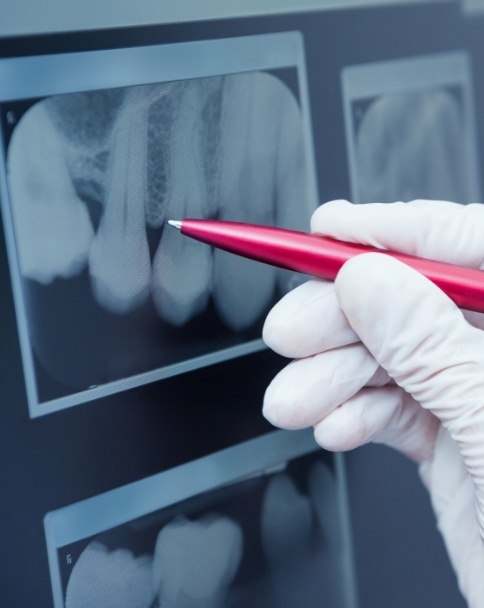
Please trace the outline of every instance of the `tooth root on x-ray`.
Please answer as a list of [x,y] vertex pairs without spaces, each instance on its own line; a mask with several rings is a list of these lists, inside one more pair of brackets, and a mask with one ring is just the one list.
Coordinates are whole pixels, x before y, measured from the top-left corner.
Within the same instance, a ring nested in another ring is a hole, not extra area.
[[356,139],[356,163],[359,202],[388,202],[396,200],[408,201],[418,198],[441,199],[469,202],[470,188],[465,172],[464,133],[462,119],[457,101],[450,92],[435,89],[421,92],[393,93],[382,96],[371,104],[361,122]]
[[204,516],[196,521],[191,521],[182,516],[178,516],[160,531],[156,544],[153,565],[153,587],[159,598],[160,608],[220,608],[226,605],[226,598],[229,587],[237,571],[242,555],[242,535],[240,527],[229,518],[213,514]]
[[135,558],[131,552],[121,548],[110,553],[100,542],[91,542],[82,553],[73,568],[67,586],[65,604],[66,608],[150,608],[155,596],[152,587],[152,559],[145,556]]
[[106,200],[104,211],[98,231],[92,245],[89,258],[91,282],[95,298],[101,306],[114,313],[126,313],[140,305],[148,297],[151,271],[149,251],[145,226],[145,202],[147,173],[147,101],[143,90],[135,87],[128,92],[113,129]]
[[[219,218],[271,225],[274,220],[275,175],[277,151],[277,132],[283,117],[278,110],[281,103],[281,86],[277,79],[267,74],[259,73],[226,76],[224,83],[221,120],[221,151],[219,196],[221,203]],[[221,317],[229,327],[235,330],[243,330],[255,322],[266,309],[274,291],[277,271],[272,267],[250,261],[215,249],[214,255],[213,286],[214,302]]]
[[57,131],[45,107],[45,102],[40,102],[27,111],[20,121],[13,134],[8,153],[8,175],[21,273],[25,277],[47,284],[57,277],[69,278],[79,273],[85,266],[93,236],[93,230],[86,207],[75,193],[67,168],[64,150]]
[[[188,239],[183,239],[171,229],[164,229],[153,263],[152,274],[152,289],[153,299],[158,313],[162,319],[175,326],[181,326],[197,314],[203,311],[208,301],[211,277],[211,251],[209,247]],[[166,202],[168,217],[207,217],[207,198],[205,177],[200,151],[201,147],[200,110],[203,99],[199,81],[189,81],[184,87],[176,120],[172,127],[170,145],[170,169],[167,190],[169,197]]]
[[[283,102],[282,117],[278,134],[276,178],[276,225],[283,228],[308,232],[310,225],[310,218],[315,209],[313,193],[309,191],[309,184],[308,161],[304,144],[303,124],[301,110],[293,94],[286,89],[286,94],[280,98]],[[307,280],[302,274],[280,269],[278,273],[278,281],[281,291],[285,293]]]

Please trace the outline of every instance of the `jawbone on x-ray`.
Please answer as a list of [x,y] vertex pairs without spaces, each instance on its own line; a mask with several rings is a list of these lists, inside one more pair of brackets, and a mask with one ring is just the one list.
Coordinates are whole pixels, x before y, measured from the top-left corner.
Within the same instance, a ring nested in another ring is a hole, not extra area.
[[[278,294],[294,286],[294,274],[220,251],[181,235],[165,225],[167,219],[189,217],[216,218],[306,229],[315,203],[307,146],[302,108],[293,76],[262,71],[255,71],[98,91],[58,95],[36,102],[21,116],[13,130],[7,151],[7,173],[17,253],[26,302],[27,326],[35,358],[35,374],[41,365],[40,402],[69,393],[70,387],[87,390],[208,353],[213,348],[205,327],[212,327],[219,350],[236,345],[235,334],[246,332],[238,342],[258,339],[263,317]],[[70,323],[57,335],[56,325],[61,306],[70,310]],[[184,330],[182,346],[170,347],[178,340],[173,328]],[[97,360],[86,362],[86,351],[97,352]],[[97,339],[101,331],[106,337],[100,350]],[[51,314],[53,331],[49,332],[46,314]],[[199,338],[201,325],[205,336],[205,346]],[[88,349],[90,339],[97,343]]]
[[360,202],[391,202],[397,200],[408,201],[416,198],[453,200],[459,202],[469,202],[469,186],[466,173],[464,147],[465,142],[462,109],[452,91],[443,89],[403,92],[385,94],[372,101],[362,119],[357,133],[356,150]]

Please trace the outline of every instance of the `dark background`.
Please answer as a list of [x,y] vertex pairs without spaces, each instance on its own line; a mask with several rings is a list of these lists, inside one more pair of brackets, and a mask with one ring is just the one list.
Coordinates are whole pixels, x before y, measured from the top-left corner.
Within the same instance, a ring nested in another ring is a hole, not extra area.
[[[261,353],[174,378],[33,420],[29,420],[4,241],[0,240],[0,317],[1,321],[0,370],[0,564],[1,570],[0,607],[42,608],[52,605],[50,583],[42,522],[46,512],[136,480],[270,430],[261,417],[260,409],[265,386],[284,362],[270,353]],[[456,2],[358,9],[225,21],[0,40],[0,57],[119,47],[300,29],[304,34],[319,187],[321,201],[349,196],[349,180],[345,142],[340,80],[341,69],[348,65],[467,48],[473,59],[477,110],[484,107],[484,22],[481,18],[467,19]],[[431,514],[428,500],[414,466],[384,447],[372,446],[352,452],[348,458],[349,487],[361,608],[420,606],[463,607]],[[483,114],[478,111],[477,120],[482,175]]]

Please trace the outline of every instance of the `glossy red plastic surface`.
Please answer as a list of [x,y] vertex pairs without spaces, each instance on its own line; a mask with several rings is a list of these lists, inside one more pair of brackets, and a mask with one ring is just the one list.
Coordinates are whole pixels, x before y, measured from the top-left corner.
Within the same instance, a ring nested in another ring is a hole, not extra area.
[[233,222],[191,219],[183,219],[181,229],[183,234],[227,251],[266,263],[322,278],[332,280],[345,262],[356,255],[367,252],[375,252],[388,254],[418,271],[438,286],[461,308],[484,312],[484,271],[477,270],[361,245],[352,244],[328,238],[301,232],[257,225]]

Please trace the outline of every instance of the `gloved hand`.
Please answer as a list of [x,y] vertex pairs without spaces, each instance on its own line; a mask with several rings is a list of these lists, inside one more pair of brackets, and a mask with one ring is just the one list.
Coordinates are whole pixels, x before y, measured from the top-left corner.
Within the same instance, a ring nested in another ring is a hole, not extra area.
[[[409,267],[380,252],[359,255],[345,264],[333,284],[312,279],[283,298],[268,315],[262,334],[267,345],[281,354],[295,359],[275,377],[266,392],[263,413],[274,425],[293,430],[313,425],[317,442],[327,450],[348,450],[374,440],[393,446],[419,463],[422,478],[430,492],[432,504],[463,594],[471,607],[484,607],[484,469],[484,331],[484,314],[462,312],[435,285]],[[415,201],[411,203],[354,205],[342,200],[322,205],[311,218],[312,232],[344,240],[477,268],[484,267],[484,206],[474,204],[466,206],[437,201]]]

